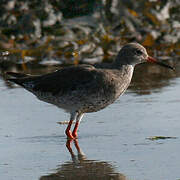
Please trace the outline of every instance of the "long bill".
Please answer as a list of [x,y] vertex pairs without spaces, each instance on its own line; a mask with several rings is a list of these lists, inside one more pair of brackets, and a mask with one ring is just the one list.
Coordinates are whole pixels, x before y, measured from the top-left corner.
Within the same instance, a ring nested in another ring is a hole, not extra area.
[[158,61],[154,58],[150,56],[148,56],[147,61],[158,64],[159,65],[170,69],[175,70],[172,66],[168,65]]

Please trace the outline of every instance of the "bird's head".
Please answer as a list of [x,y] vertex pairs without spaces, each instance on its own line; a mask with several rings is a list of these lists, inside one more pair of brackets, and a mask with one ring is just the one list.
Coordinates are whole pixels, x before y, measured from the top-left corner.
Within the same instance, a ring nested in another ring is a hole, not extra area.
[[148,55],[148,54],[145,48],[141,45],[137,43],[129,43],[122,47],[122,48],[119,52],[119,53],[115,61],[117,64],[126,65],[131,65],[136,66],[134,65],[146,62],[150,62],[155,63],[168,68],[172,69],[174,68],[161,62],[159,62],[154,58]]

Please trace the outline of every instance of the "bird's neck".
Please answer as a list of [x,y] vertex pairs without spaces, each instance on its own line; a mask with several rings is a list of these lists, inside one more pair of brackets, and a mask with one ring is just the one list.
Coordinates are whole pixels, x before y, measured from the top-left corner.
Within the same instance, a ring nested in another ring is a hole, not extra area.
[[131,81],[133,75],[134,67],[135,66],[129,65],[122,65],[120,66],[118,67],[120,68],[112,68],[115,70],[113,70],[115,77],[117,77],[116,81],[117,80],[116,84],[117,88],[116,90],[117,90],[116,98],[117,98],[125,92],[125,91],[128,87]]
[[114,62],[113,63],[113,64],[116,68],[121,69],[122,66],[125,66],[123,67],[128,66],[135,67],[136,64],[135,61],[132,61],[132,57],[130,56],[123,57],[120,53],[119,53]]
[[119,61],[114,61],[111,66],[112,66],[113,69],[126,70],[127,69],[128,70],[132,70],[133,72],[135,65],[133,64],[129,64],[122,61],[123,62]]

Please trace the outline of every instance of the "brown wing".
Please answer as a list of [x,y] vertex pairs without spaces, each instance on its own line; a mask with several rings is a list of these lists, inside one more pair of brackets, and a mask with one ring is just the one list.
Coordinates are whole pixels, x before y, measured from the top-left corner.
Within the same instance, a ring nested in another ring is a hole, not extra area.
[[55,95],[60,93],[61,94],[67,93],[70,91],[82,88],[82,87],[89,86],[95,81],[95,77],[93,72],[92,71],[96,69],[92,66],[88,65],[86,66],[74,66],[63,68],[55,72],[40,76],[36,77],[24,78],[14,80],[15,83],[19,84],[29,90],[34,91],[49,92]]

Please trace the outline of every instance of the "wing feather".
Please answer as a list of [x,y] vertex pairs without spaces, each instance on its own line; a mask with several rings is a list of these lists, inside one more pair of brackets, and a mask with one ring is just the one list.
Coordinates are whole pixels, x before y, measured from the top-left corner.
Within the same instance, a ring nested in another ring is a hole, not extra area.
[[40,76],[36,77],[24,78],[19,79],[19,81],[21,81],[22,86],[28,89],[28,88],[32,91],[37,92],[35,91],[40,91],[45,93],[49,92],[53,94],[53,95],[60,94],[58,93],[63,94],[69,91],[75,90],[86,85],[86,84],[90,84],[95,80],[93,70],[96,69],[92,66],[88,65],[83,65],[85,66],[75,66],[63,68],[55,72]]

